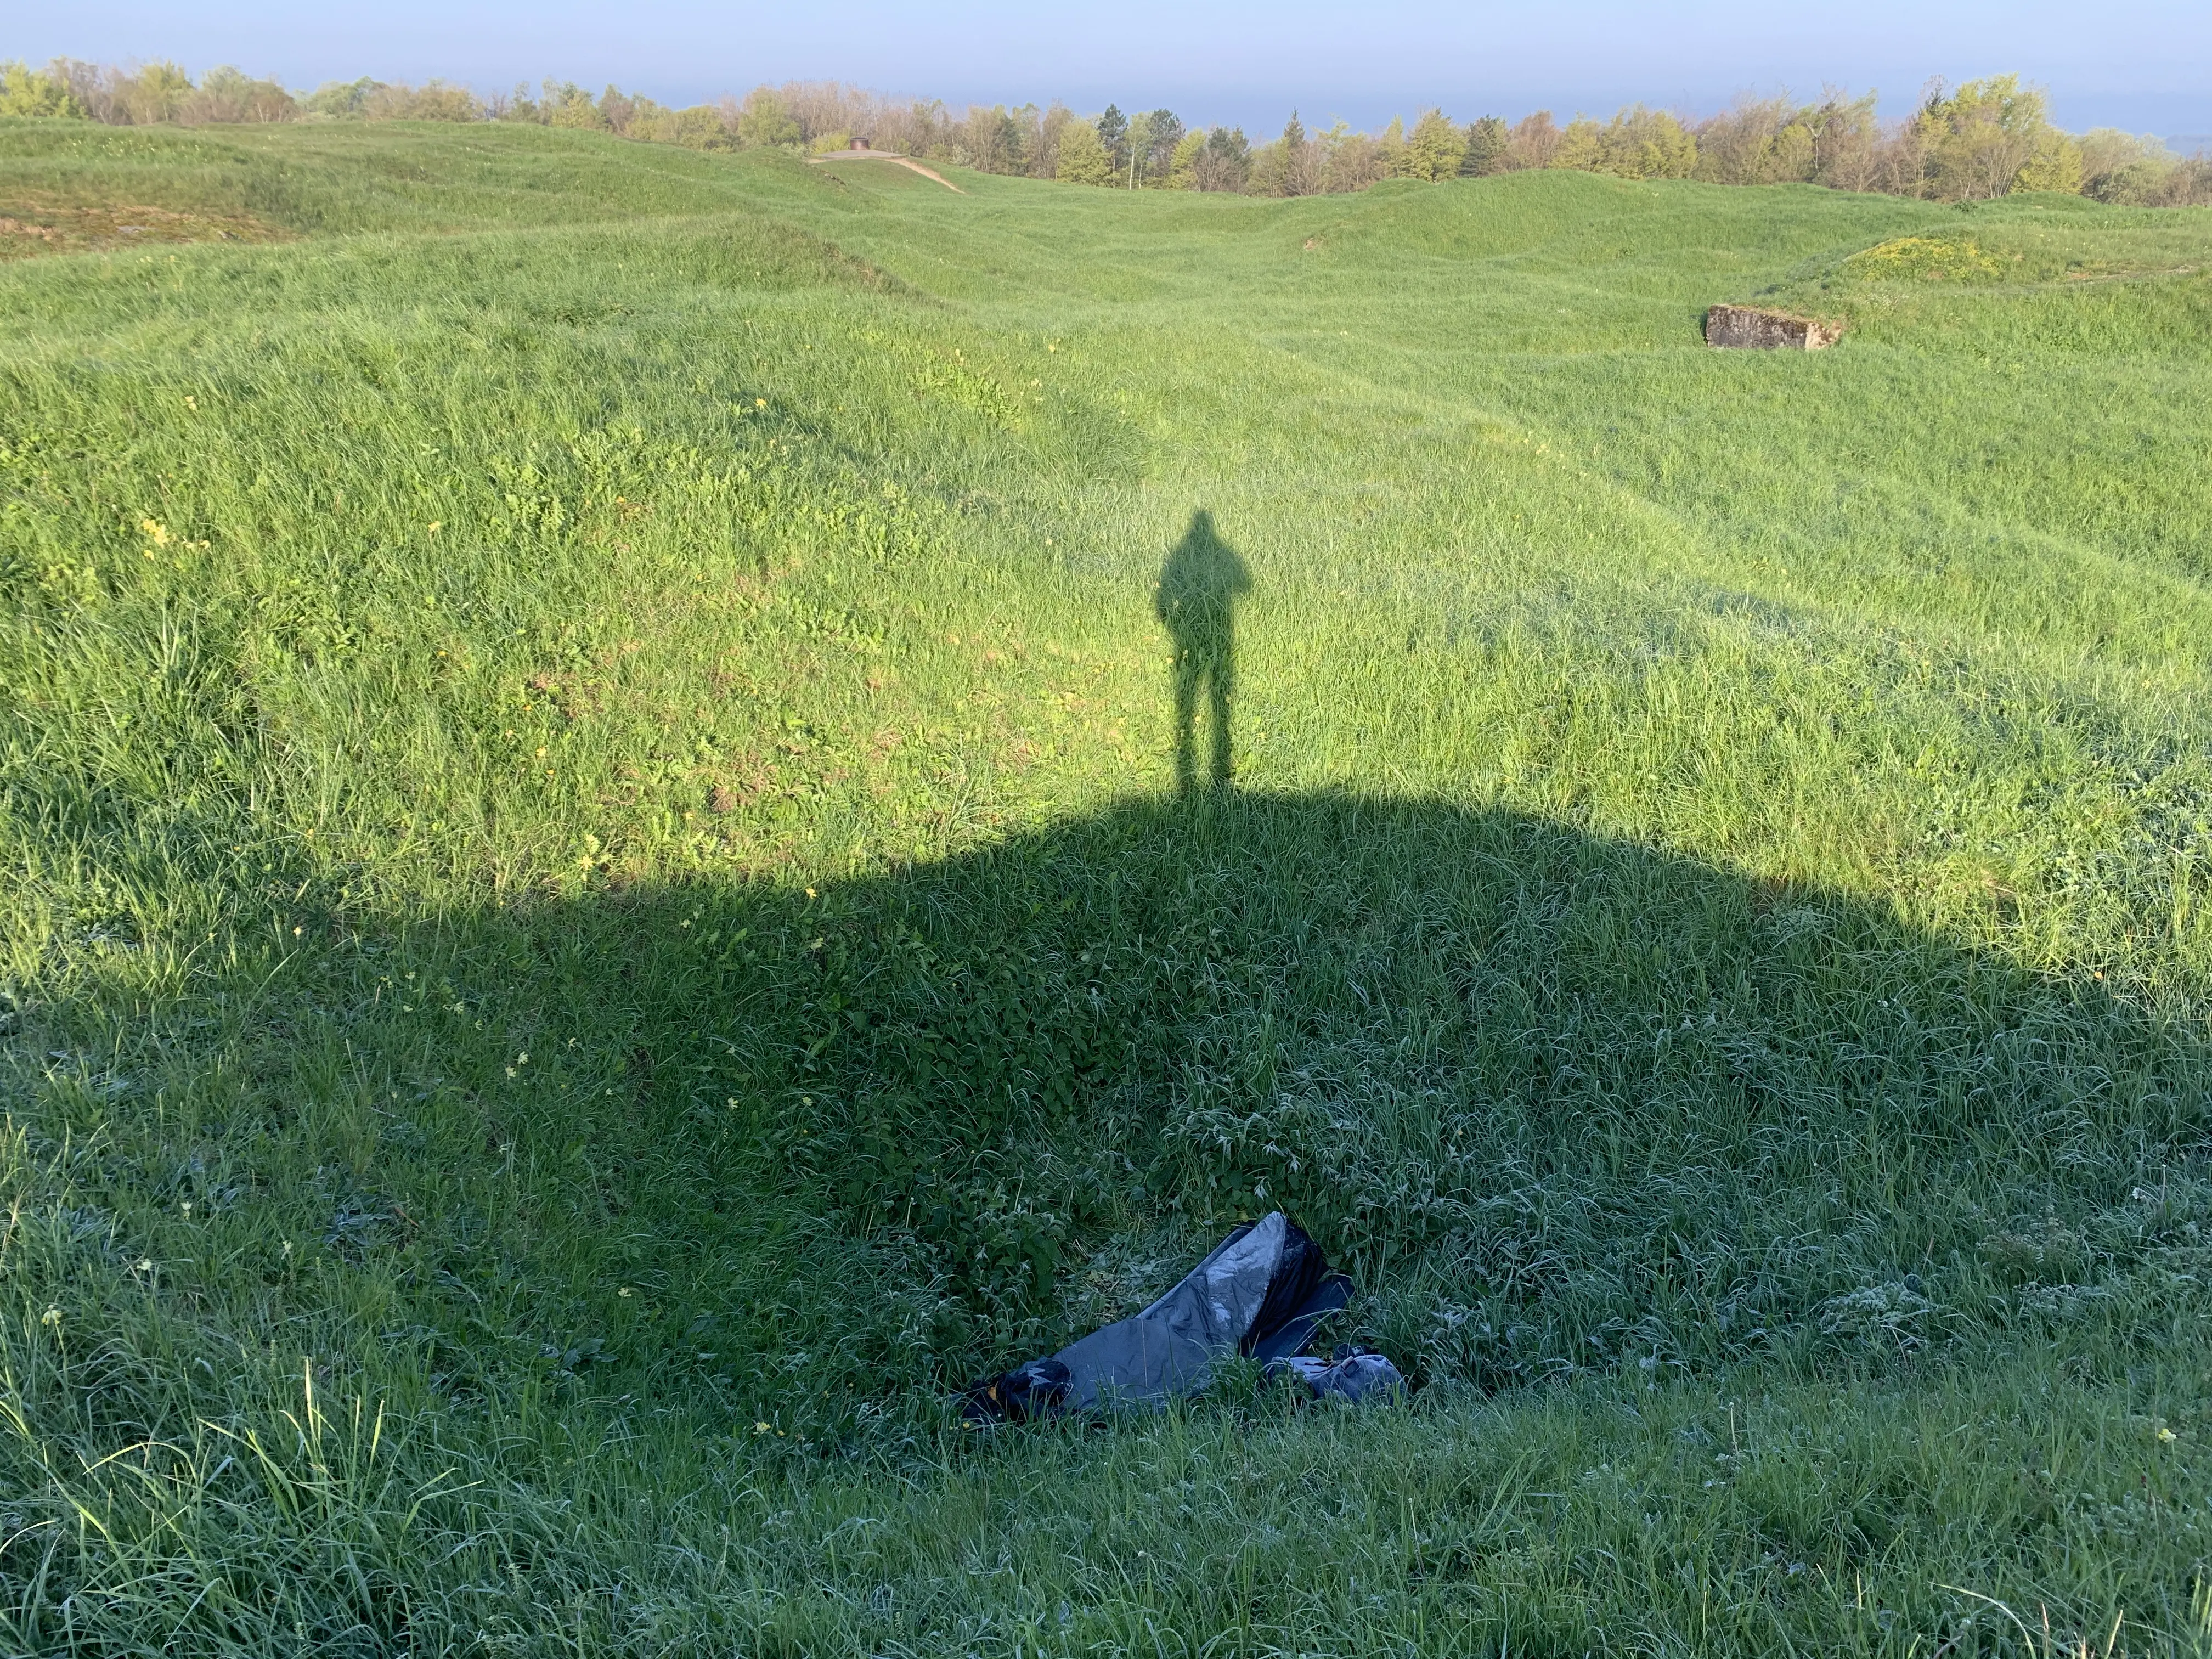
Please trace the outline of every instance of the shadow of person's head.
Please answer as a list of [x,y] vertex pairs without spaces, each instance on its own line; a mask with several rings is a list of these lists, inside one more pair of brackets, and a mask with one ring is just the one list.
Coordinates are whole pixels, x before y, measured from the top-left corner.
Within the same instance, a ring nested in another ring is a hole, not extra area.
[[1157,614],[1169,630],[1179,652],[1225,653],[1231,646],[1235,603],[1252,587],[1250,574],[1234,549],[1220,537],[1210,511],[1196,509],[1181,540],[1170,550],[1159,575],[1156,603]]

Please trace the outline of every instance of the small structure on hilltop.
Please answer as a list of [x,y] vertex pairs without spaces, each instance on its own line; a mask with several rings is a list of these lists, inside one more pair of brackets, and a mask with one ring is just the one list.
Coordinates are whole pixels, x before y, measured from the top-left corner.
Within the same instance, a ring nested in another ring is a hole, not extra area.
[[1821,349],[1837,343],[1844,331],[1840,324],[1768,309],[1724,304],[1710,307],[1704,324],[1706,343],[1716,348],[1754,349]]

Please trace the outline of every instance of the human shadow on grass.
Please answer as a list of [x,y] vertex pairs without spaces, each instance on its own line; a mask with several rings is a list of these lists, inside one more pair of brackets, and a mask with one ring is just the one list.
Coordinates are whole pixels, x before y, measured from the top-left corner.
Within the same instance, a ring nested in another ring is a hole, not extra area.
[[[1524,815],[1428,801],[1243,793],[1130,804],[928,866],[803,889],[769,878],[642,887],[507,907],[417,932],[406,945],[486,1023],[411,1085],[431,1114],[425,1167],[494,1146],[539,1182],[511,1241],[441,1261],[453,1283],[493,1290],[553,1354],[589,1350],[631,1364],[635,1389],[708,1389],[732,1409],[831,1431],[867,1400],[921,1397],[1133,1309],[1239,1218],[1285,1207],[1362,1285],[1355,1317],[1414,1377],[1495,1387],[1595,1369],[1710,1367],[1786,1353],[1802,1364],[1895,1365],[2027,1330],[2109,1360],[2178,1315],[2154,1259],[2182,1243],[2188,1203],[2151,1215],[2129,1196],[2193,1165],[2209,1076],[2201,1044],[2088,980],[2038,976],[1836,893],[1766,883]],[[2103,1288],[2068,1314],[2039,1289],[2060,1280]],[[425,1174],[380,1176],[394,1194]]]
[[1172,642],[1175,774],[1178,790],[1187,795],[1197,788],[1196,724],[1200,697],[1205,696],[1210,716],[1210,781],[1215,788],[1226,788],[1232,781],[1231,706],[1236,678],[1235,608],[1252,586],[1250,574],[1237,552],[1219,536],[1210,511],[1195,510],[1184,535],[1170,553],[1157,582],[1155,609]]

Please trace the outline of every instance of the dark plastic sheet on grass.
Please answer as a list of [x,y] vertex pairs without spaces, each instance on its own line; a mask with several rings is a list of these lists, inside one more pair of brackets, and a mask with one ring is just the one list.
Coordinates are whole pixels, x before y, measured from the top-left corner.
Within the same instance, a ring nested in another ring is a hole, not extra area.
[[967,1389],[963,1411],[971,1420],[984,1423],[1161,1404],[1204,1389],[1218,1361],[1233,1355],[1258,1359],[1270,1376],[1288,1374],[1313,1395],[1358,1401],[1396,1397],[1404,1389],[1401,1376],[1383,1356],[1340,1350],[1332,1363],[1300,1355],[1322,1321],[1347,1304],[1352,1287],[1345,1275],[1331,1271],[1318,1246],[1279,1210],[1232,1232],[1176,1285],[1141,1312],[1085,1336],[1049,1358],[1036,1359]]

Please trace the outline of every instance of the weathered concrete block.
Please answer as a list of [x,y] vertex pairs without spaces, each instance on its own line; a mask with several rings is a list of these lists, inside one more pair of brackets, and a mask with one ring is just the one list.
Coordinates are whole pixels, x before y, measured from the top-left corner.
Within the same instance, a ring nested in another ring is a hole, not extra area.
[[1705,320],[1705,337],[1709,345],[1718,348],[1814,349],[1824,349],[1841,338],[1841,325],[1771,310],[1733,305],[1715,305],[1709,309]]

